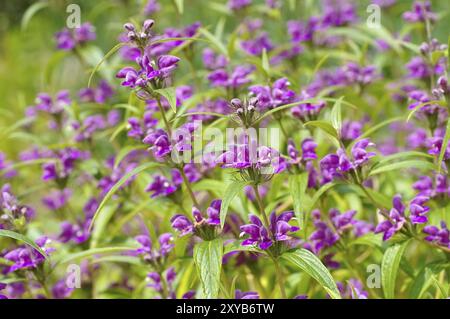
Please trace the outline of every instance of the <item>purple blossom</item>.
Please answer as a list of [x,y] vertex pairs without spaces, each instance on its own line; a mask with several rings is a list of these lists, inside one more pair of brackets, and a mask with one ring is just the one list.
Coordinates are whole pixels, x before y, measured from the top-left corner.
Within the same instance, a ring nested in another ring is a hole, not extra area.
[[79,28],[76,28],[72,30],[66,29],[66,28],[61,31],[56,33],[55,37],[57,44],[57,48],[63,50],[68,51],[72,50],[77,46],[82,45],[88,42],[96,39],[95,28],[89,23],[87,22],[82,24]]
[[379,233],[383,233],[383,240],[385,241],[392,237],[392,236],[402,228],[406,221],[404,214],[405,210],[405,206],[403,205],[401,195],[396,195],[393,199],[393,207],[389,213],[389,219],[383,221],[377,225],[374,232],[377,234]]
[[258,217],[254,215],[249,215],[250,224],[247,224],[240,227],[241,232],[241,236],[250,236],[242,242],[242,246],[258,246],[260,249],[265,250],[269,249],[275,242],[282,242],[290,240],[291,238],[288,233],[297,231],[299,228],[295,226],[291,226],[289,222],[294,216],[293,211],[288,211],[276,216],[275,212],[271,213],[270,218],[270,223],[269,228],[266,228]]
[[237,88],[249,83],[250,79],[247,77],[253,72],[254,68],[253,67],[245,66],[236,66],[230,74],[228,71],[222,68],[215,70],[208,75],[208,79],[213,86],[220,87],[224,87]]
[[140,244],[140,248],[139,248],[134,252],[143,258],[147,262],[151,263],[160,262],[162,258],[166,258],[173,248],[174,247],[172,234],[168,233],[164,233],[159,236],[158,241],[158,248],[153,246],[152,240],[149,236],[145,235],[140,235],[135,237],[135,240]]
[[268,36],[268,35],[265,31],[258,36],[254,38],[244,41],[241,42],[241,46],[242,48],[247,54],[255,56],[260,56],[264,50],[269,51],[271,51],[274,47]]
[[296,95],[294,91],[287,89],[290,85],[289,81],[285,78],[280,78],[274,82],[272,86],[267,86],[255,85],[248,88],[251,94],[258,98],[258,105],[263,109],[270,109],[275,108],[282,105],[292,103],[296,97]]
[[43,197],[42,201],[43,203],[48,209],[53,210],[58,210],[65,206],[68,202],[72,195],[72,190],[68,188],[66,188],[62,190],[55,190],[51,192],[48,196]]
[[441,225],[440,230],[438,227],[429,225],[424,227],[423,232],[428,235],[425,238],[427,241],[435,243],[438,245],[445,247],[450,248],[450,232],[445,222],[441,220],[440,227]]
[[[3,271],[6,273],[10,273],[18,270],[29,269],[35,269],[45,261],[45,257],[39,252],[33,248],[26,246],[22,246],[8,252],[1,257],[14,263],[8,267]],[[49,238],[45,236],[39,238],[35,241],[36,245],[40,247],[45,254],[49,254],[55,250],[48,246],[51,242]]]
[[167,55],[160,56],[156,61],[150,60],[147,54],[142,57],[138,57],[136,61],[140,67],[139,71],[131,67],[126,67],[120,70],[116,75],[117,78],[124,79],[122,83],[123,86],[127,86],[131,88],[137,88],[135,87],[145,88],[149,85],[156,87],[160,86],[159,82],[163,81],[169,77],[171,73],[177,66],[180,59],[178,57]]
[[192,211],[193,221],[183,215],[179,214],[172,217],[171,220],[172,227],[183,236],[187,234],[193,233],[205,240],[210,240],[214,238],[216,229],[220,224],[220,210],[222,201],[218,199],[212,201],[210,205],[206,210],[206,215],[203,215],[201,211],[197,207],[193,206]]
[[147,192],[153,192],[151,196],[152,198],[160,196],[167,196],[173,193],[177,190],[177,187],[166,178],[165,176],[161,175],[154,175],[153,178],[153,182],[149,184],[145,190]]
[[403,15],[403,19],[408,22],[412,23],[419,22],[424,22],[427,20],[431,22],[435,22],[437,19],[437,15],[433,12],[431,10],[431,5],[430,1],[426,0],[428,1],[415,1],[412,6],[412,10],[410,11],[406,11]]
[[243,292],[241,290],[237,289],[236,291],[235,289],[235,299],[259,299],[259,295],[258,293],[253,291]]

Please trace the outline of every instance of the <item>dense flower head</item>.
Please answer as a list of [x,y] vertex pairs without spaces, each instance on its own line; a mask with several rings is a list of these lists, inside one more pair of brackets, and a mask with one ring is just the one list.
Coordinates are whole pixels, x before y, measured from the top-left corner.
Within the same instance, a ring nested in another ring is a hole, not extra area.
[[258,105],[260,109],[272,109],[282,105],[291,103],[295,100],[296,96],[295,92],[289,89],[290,84],[287,78],[280,78],[274,82],[271,86],[266,86],[256,85],[249,87],[250,93],[258,99]]
[[328,221],[322,217],[319,210],[315,210],[311,213],[314,219],[314,224],[315,230],[309,238],[312,250],[317,253],[328,247],[332,247],[345,234],[349,232],[353,233],[356,238],[364,235],[373,230],[373,226],[367,222],[355,219],[356,211],[352,210],[342,213],[336,209],[330,209],[328,213]]
[[133,88],[138,87],[144,89],[150,87],[154,89],[159,88],[163,85],[164,80],[168,78],[173,70],[176,68],[180,59],[178,57],[167,55],[160,56],[156,61],[150,59],[148,55],[143,55],[142,57],[138,57],[135,62],[141,67],[137,70],[132,67],[126,67],[120,70],[116,75],[117,78],[124,79],[121,85]]
[[74,49],[79,46],[96,39],[96,35],[94,26],[88,22],[82,24],[82,25],[78,27],[73,29],[69,29],[65,28],[55,34],[55,38],[57,43],[57,48],[62,50],[69,51]]
[[393,196],[393,206],[389,212],[389,218],[379,223],[376,227],[374,233],[383,233],[383,240],[387,240],[393,236],[397,232],[402,228],[406,221],[405,214],[406,209],[403,203],[402,204],[402,199],[400,195]]
[[143,258],[143,260],[149,263],[154,263],[159,262],[163,259],[167,257],[174,247],[172,234],[168,233],[164,233],[159,236],[158,241],[158,246],[156,247],[149,236],[145,235],[140,235],[135,237],[135,240],[140,244],[140,248],[139,248],[134,252]]
[[425,238],[427,241],[435,243],[442,246],[450,248],[450,232],[445,222],[441,221],[440,225],[440,229],[436,226],[428,225],[423,228],[423,232],[428,235]]
[[351,150],[351,156],[349,157],[344,149],[338,149],[336,154],[330,154],[324,157],[320,162],[320,166],[325,183],[329,181],[336,177],[341,177],[351,170],[354,170],[360,168],[366,164],[370,159],[377,154],[373,152],[367,151],[367,148],[375,146],[368,138],[357,141],[352,147]]
[[405,21],[413,23],[418,22],[424,22],[427,20],[431,22],[435,22],[437,19],[437,14],[432,11],[431,6],[431,2],[428,0],[424,1],[416,1],[413,3],[411,11],[407,11],[403,14],[403,18]]
[[256,246],[263,250],[268,250],[274,243],[289,241],[292,237],[288,234],[299,230],[299,227],[290,225],[289,222],[294,216],[294,212],[290,211],[286,211],[277,216],[274,211],[270,214],[270,223],[267,228],[258,216],[254,215],[249,215],[250,224],[247,224],[240,227],[241,233],[241,237],[248,236],[241,244],[245,246]]
[[[9,273],[14,272],[20,270],[29,270],[34,269],[41,265],[45,261],[45,257],[40,252],[35,249],[28,246],[22,246],[17,248],[0,255],[6,260],[10,261],[12,264],[3,269],[2,273]],[[51,241],[48,237],[44,236],[35,240],[35,244],[47,255],[53,252],[55,249],[50,246]]]
[[26,205],[22,205],[12,192],[10,184],[4,184],[0,190],[0,229],[14,228],[17,226],[23,226],[28,221],[35,215],[35,210],[31,207]]
[[184,215],[180,214],[176,215],[171,218],[171,223],[173,228],[183,236],[187,234],[193,233],[198,236],[205,240],[210,240],[214,239],[217,235],[217,228],[220,224],[220,212],[222,201],[219,199],[217,199],[212,201],[210,205],[206,210],[206,215],[203,215],[201,211],[195,206],[192,209],[192,213],[193,221]]

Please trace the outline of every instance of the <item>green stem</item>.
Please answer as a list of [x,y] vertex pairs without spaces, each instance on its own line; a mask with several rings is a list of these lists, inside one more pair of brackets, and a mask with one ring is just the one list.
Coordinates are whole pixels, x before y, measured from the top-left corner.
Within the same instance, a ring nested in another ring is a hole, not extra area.
[[169,136],[170,139],[172,135],[171,128],[165,114],[165,111],[161,103],[160,97],[158,96],[156,100],[157,100],[158,107],[162,116],[165,126]]
[[272,257],[272,259],[274,263],[278,280],[277,280],[278,282],[282,298],[285,299],[287,299],[285,288],[285,281],[283,272],[282,268],[279,263],[277,259]]
[[270,223],[265,212],[264,205],[261,198],[259,194],[258,187],[257,185],[253,185],[253,189],[255,193],[255,197],[258,205],[260,214],[263,218],[264,222],[266,228],[269,229],[270,225]]
[[185,185],[187,189],[195,207],[200,208],[199,204],[191,187],[188,179],[184,171],[184,165],[182,165],[180,169],[180,172],[183,179]]

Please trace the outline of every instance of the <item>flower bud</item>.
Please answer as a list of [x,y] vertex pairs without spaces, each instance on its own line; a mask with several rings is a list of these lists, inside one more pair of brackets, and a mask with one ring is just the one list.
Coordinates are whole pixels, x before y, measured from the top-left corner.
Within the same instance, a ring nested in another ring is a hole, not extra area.
[[424,42],[424,43],[421,44],[419,48],[422,55],[426,55],[429,51],[430,48],[428,44]]
[[446,93],[448,92],[448,81],[446,77],[444,76],[440,76],[437,82],[438,86]]
[[143,28],[144,32],[146,32],[150,30],[154,24],[154,20],[150,19],[146,19],[148,20],[145,20],[143,24]]
[[233,98],[230,102],[231,106],[234,108],[238,109],[242,107],[242,103],[240,99],[236,98]]
[[133,24],[131,23],[127,23],[123,26],[126,30],[131,31],[135,31],[135,28]]

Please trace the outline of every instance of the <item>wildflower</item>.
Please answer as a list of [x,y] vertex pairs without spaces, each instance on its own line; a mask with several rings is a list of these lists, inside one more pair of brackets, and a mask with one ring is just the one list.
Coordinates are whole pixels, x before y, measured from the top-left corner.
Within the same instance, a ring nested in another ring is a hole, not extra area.
[[272,86],[264,86],[256,85],[249,87],[250,93],[255,96],[258,100],[258,107],[262,109],[272,109],[282,105],[292,103],[296,96],[294,91],[288,89],[290,82],[285,78],[280,78],[274,82]]
[[174,247],[172,234],[168,233],[164,233],[159,236],[158,240],[159,248],[154,247],[152,241],[149,236],[145,235],[140,235],[135,237],[135,240],[140,244],[140,248],[134,251],[135,253],[143,258],[143,260],[149,263],[158,263],[160,264],[162,260],[166,258],[173,248]]
[[289,221],[294,217],[294,213],[292,211],[288,211],[276,216],[275,212],[271,213],[270,218],[270,224],[267,229],[256,215],[249,215],[250,224],[247,224],[240,227],[241,232],[241,236],[250,236],[242,242],[242,246],[258,246],[261,250],[266,250],[277,242],[284,242],[289,240],[292,238],[287,233],[299,231],[298,227],[289,225]]
[[[33,248],[31,248],[28,246],[22,246],[8,252],[2,256],[6,260],[11,261],[13,264],[6,268],[5,272],[10,273],[19,270],[27,269],[28,270],[35,269],[44,262],[45,258],[42,254]],[[49,238],[45,236],[39,238],[35,241],[36,245],[40,247],[44,253],[48,255],[56,249],[48,246],[51,242]]]
[[385,241],[392,237],[392,236],[402,228],[406,221],[404,214],[406,209],[402,202],[402,199],[400,195],[396,195],[393,199],[393,207],[389,213],[389,219],[383,221],[377,225],[374,232],[376,233],[383,233],[383,240]]
[[206,216],[203,215],[198,208],[194,206],[192,209],[193,222],[189,220],[186,216],[182,215],[176,215],[171,218],[172,227],[179,232],[181,236],[192,233],[205,240],[211,240],[217,237],[217,231],[220,224],[220,210],[222,201],[218,199],[212,201],[210,205],[206,211]]
[[57,48],[65,51],[69,51],[75,49],[75,47],[80,46],[88,42],[96,39],[95,28],[89,23],[87,22],[82,24],[79,28],[76,28],[72,30],[66,29],[66,28],[61,31],[56,33],[55,37],[57,44]]
[[424,22],[427,20],[431,22],[435,22],[437,20],[437,16],[431,9],[431,5],[430,1],[426,0],[428,1],[415,1],[412,6],[412,10],[410,11],[406,11],[403,15],[403,19],[408,22],[412,23],[419,22]]
[[426,241],[432,242],[444,247],[450,248],[450,232],[445,222],[441,220],[440,227],[441,225],[440,230],[438,227],[429,225],[424,227],[423,232],[428,235],[425,238]]

